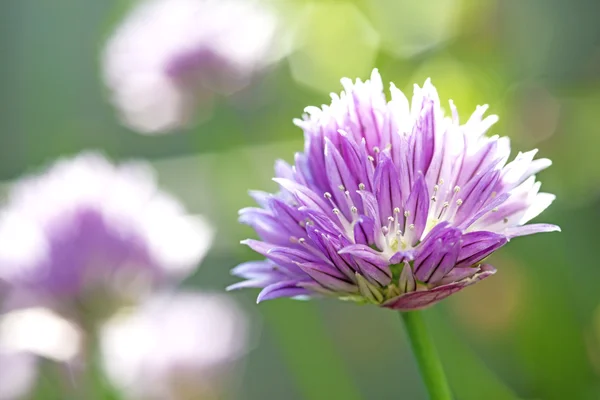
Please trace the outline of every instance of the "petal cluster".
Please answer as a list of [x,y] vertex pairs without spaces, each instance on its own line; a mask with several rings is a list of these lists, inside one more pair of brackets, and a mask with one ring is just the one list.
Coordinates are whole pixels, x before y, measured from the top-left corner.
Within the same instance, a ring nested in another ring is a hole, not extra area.
[[229,94],[243,88],[258,70],[276,59],[272,51],[277,22],[275,14],[254,0],[141,0],[117,29],[107,43],[103,56],[104,80],[111,93],[111,100],[121,112],[124,122],[134,129],[143,133],[161,133],[187,126],[196,116],[198,110],[210,108],[214,93]]
[[0,249],[0,279],[9,282],[14,289],[33,290],[36,295],[66,298],[76,298],[89,295],[99,288],[108,288],[112,293],[125,292],[128,297],[142,283],[160,283],[166,278],[179,280],[195,269],[209,247],[212,239],[212,228],[202,218],[189,216],[178,201],[158,188],[153,172],[149,165],[141,163],[115,165],[98,153],[83,153],[73,158],[59,160],[43,173],[24,178],[10,188],[5,206],[0,213],[0,241],[4,244]]
[[307,107],[303,119],[294,121],[306,135],[304,152],[296,153],[293,166],[278,160],[275,170],[280,193],[251,192],[259,206],[240,210],[240,221],[254,227],[260,239],[243,242],[255,251],[265,256],[267,260],[246,263],[234,268],[233,273],[245,279],[231,288],[254,287],[262,288],[258,301],[282,297],[312,296],[320,294],[373,303],[400,310],[411,310],[426,307],[494,273],[496,269],[481,262],[513,237],[558,230],[557,226],[546,224],[525,225],[554,201],[554,195],[539,192],[540,185],[534,175],[551,164],[549,159],[534,159],[537,150],[520,153],[510,162],[510,145],[507,137],[486,136],[486,132],[498,120],[495,115],[484,117],[487,106],[478,107],[467,122],[461,124],[455,106],[450,102],[450,116],[444,116],[437,91],[428,79],[422,87],[415,86],[411,103],[392,83],[390,101],[386,99],[381,78],[376,69],[366,82],[342,79],[344,90],[340,95],[332,94],[331,106]]

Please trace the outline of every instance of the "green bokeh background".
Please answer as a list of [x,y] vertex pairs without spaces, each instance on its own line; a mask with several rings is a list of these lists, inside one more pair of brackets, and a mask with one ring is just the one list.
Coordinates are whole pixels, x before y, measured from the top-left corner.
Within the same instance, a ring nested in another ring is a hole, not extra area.
[[[560,225],[564,232],[522,238],[511,243],[491,258],[499,274],[425,312],[457,399],[600,399],[600,269],[597,261],[600,167],[598,160],[600,144],[600,1],[518,0],[446,1],[381,1],[327,2],[334,7],[351,5],[380,37],[377,45],[354,46],[362,36],[346,24],[347,12],[296,21],[294,12],[287,12],[290,26],[314,23],[303,45],[286,60],[264,72],[251,87],[229,99],[219,99],[212,120],[177,135],[151,137],[138,135],[121,126],[106,97],[100,77],[99,54],[106,37],[128,6],[123,0],[3,0],[0,9],[0,179],[10,181],[61,156],[96,148],[116,159],[147,158],[157,169],[162,186],[180,197],[191,211],[206,215],[218,230],[216,244],[188,286],[218,290],[233,282],[229,268],[256,255],[237,243],[253,233],[237,223],[237,210],[252,203],[247,189],[273,190],[272,167],[275,158],[290,159],[302,146],[302,132],[290,122],[308,105],[328,103],[327,92],[341,89],[329,76],[360,75],[365,80],[371,68],[377,66],[385,79],[410,93],[412,84],[431,76],[444,101],[452,96],[464,121],[477,104],[490,104],[490,112],[500,114],[500,121],[490,132],[511,137],[514,150],[540,149],[541,156],[553,159],[554,165],[540,175],[544,190],[557,194],[556,202],[541,218]],[[313,302],[275,301],[255,306],[255,292],[233,293],[253,315],[261,333],[255,347],[246,360],[231,396],[236,399],[426,399],[397,314],[389,311],[326,300]],[[61,398],[49,377],[44,377],[35,399]],[[407,52],[412,42],[425,42],[435,35],[434,45]],[[277,5],[293,11],[303,2],[279,1]],[[342,51],[348,51],[356,62],[346,63]],[[119,398],[106,392],[89,398]]]

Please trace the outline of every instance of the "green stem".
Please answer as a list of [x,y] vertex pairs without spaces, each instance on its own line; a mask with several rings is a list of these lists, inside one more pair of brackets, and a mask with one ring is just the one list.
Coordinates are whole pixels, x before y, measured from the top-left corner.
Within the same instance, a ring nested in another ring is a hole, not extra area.
[[400,312],[411,344],[414,355],[417,361],[422,378],[429,394],[430,400],[452,400],[451,392],[437,352],[430,336],[427,331],[425,323],[419,310],[410,312]]

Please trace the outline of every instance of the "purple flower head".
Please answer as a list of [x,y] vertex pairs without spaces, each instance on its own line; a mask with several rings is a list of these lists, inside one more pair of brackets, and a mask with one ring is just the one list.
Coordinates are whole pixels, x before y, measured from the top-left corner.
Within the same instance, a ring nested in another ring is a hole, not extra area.
[[399,310],[412,310],[427,307],[464,288],[495,273],[495,269],[481,262],[513,237],[558,230],[557,226],[545,224],[524,225],[553,202],[554,195],[539,192],[540,184],[533,175],[552,164],[548,159],[534,159],[536,150],[519,154],[509,163],[509,138],[484,135],[497,120],[496,116],[484,116],[487,106],[479,106],[466,123],[460,124],[456,109],[450,101],[451,117],[444,116],[436,89],[428,79],[422,88],[415,86],[412,103],[392,84],[390,101],[386,100],[380,75],[375,69],[369,82],[342,80],[344,90],[340,96],[333,94],[331,106],[307,107],[304,119],[294,121],[305,133],[305,151],[297,154],[293,167],[282,161],[276,163],[276,180],[281,189],[278,194],[252,193],[260,207],[240,210],[240,220],[254,228],[261,240],[247,240],[242,242],[268,259],[239,265],[232,273],[245,279],[229,288],[254,287],[262,288],[258,301],[282,297],[311,297],[318,294],[371,303]]
[[214,94],[230,94],[246,86],[254,74],[278,57],[273,41],[278,22],[273,12],[254,0],[142,0],[125,19],[108,41],[103,56],[104,80],[111,93],[111,100],[121,112],[124,122],[132,128],[143,133],[161,133],[184,127],[200,117],[198,111],[209,115]]
[[200,218],[191,217],[177,200],[158,189],[152,170],[148,165],[137,163],[114,165],[98,154],[84,153],[73,158],[58,161],[42,174],[24,178],[10,188],[6,204],[0,215],[0,241],[4,244],[0,249],[0,279],[12,285],[11,297],[28,297],[22,293],[34,293],[38,297],[70,303],[93,299],[100,300],[101,304],[116,298],[130,298],[140,293],[142,288],[181,279],[195,269],[209,247],[212,237],[211,227]]

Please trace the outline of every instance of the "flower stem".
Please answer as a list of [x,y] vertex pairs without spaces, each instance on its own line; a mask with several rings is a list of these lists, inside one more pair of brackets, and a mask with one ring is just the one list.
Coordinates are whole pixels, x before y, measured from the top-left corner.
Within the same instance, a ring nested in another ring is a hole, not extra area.
[[417,361],[422,378],[429,394],[430,400],[451,400],[452,396],[443,368],[433,342],[427,331],[425,323],[419,311],[400,312],[411,344],[414,355]]

